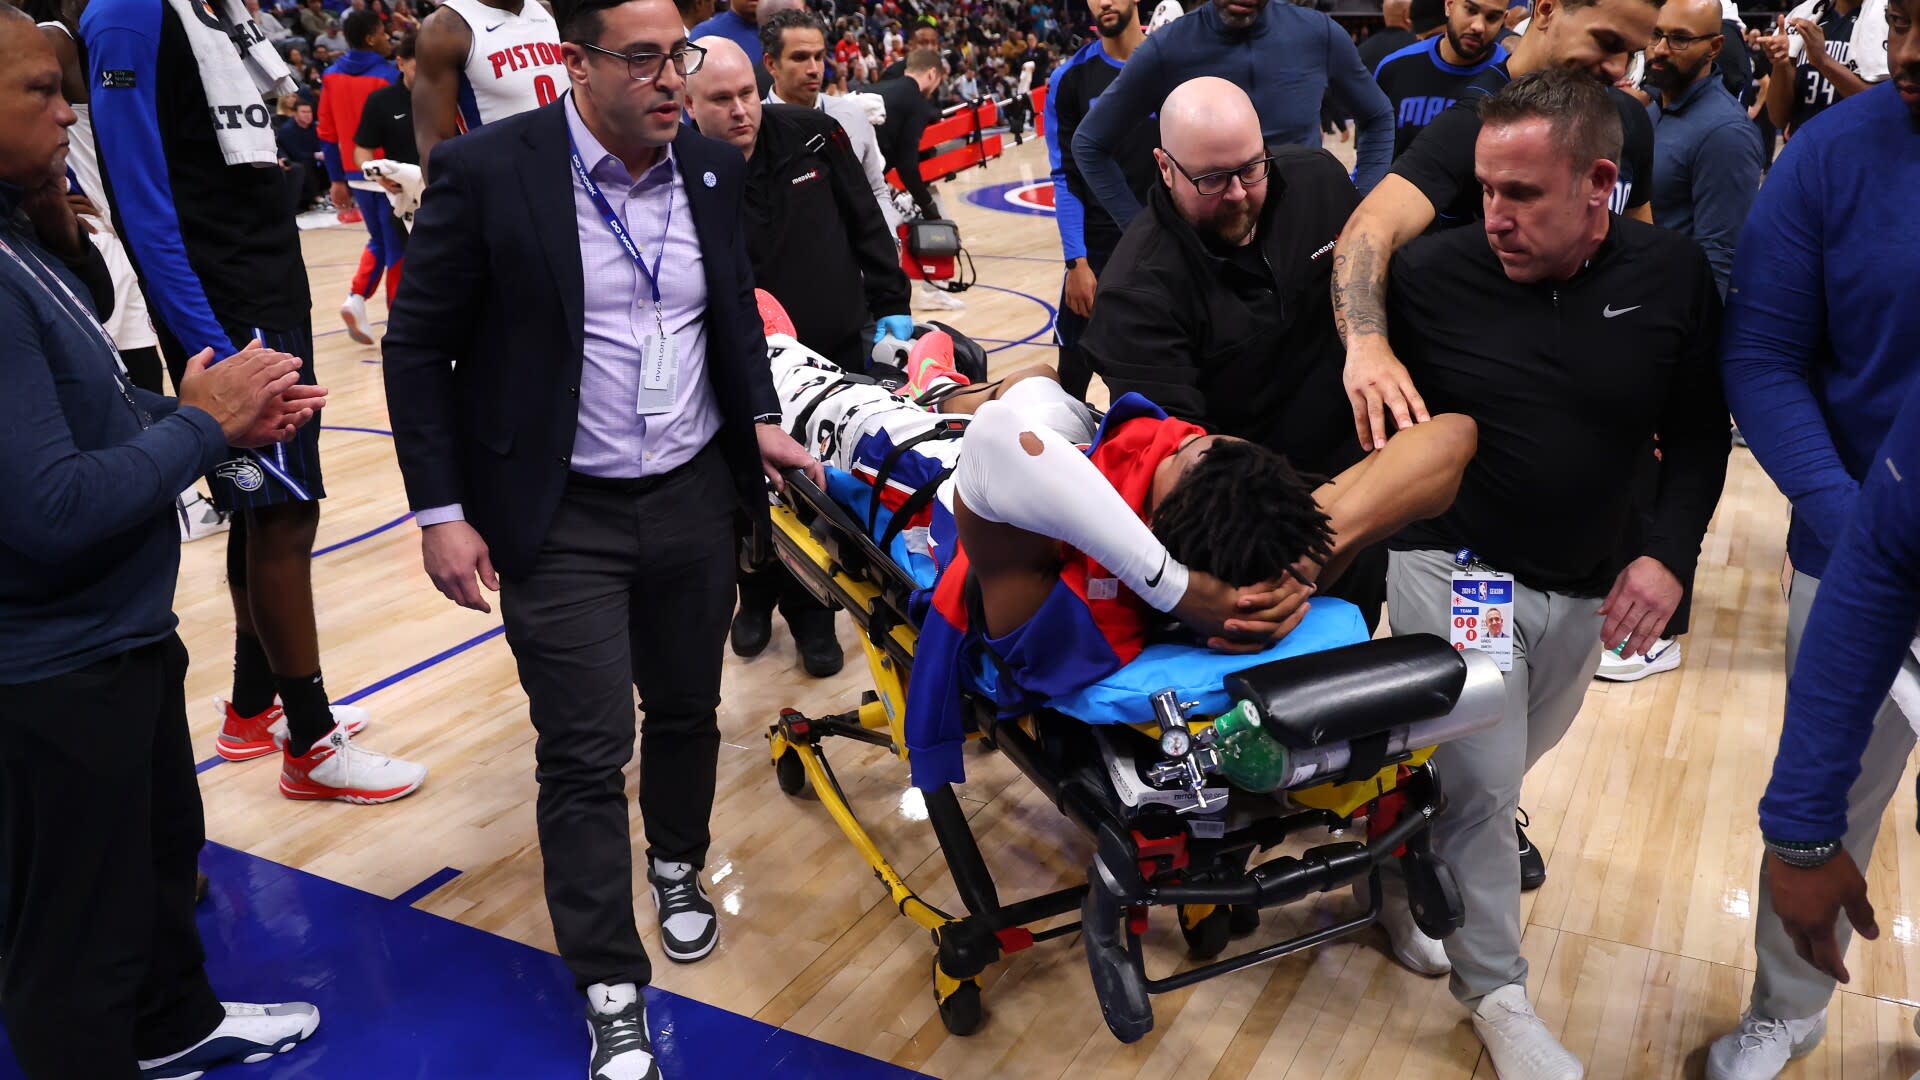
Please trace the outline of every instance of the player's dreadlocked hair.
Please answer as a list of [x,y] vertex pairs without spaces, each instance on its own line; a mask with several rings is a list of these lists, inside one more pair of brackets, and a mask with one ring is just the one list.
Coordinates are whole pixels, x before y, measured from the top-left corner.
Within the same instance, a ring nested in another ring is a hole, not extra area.
[[1282,455],[1242,439],[1216,439],[1152,513],[1151,529],[1173,559],[1238,587],[1278,578],[1303,555],[1323,563],[1331,555],[1328,519],[1313,500],[1314,479],[1301,476]]

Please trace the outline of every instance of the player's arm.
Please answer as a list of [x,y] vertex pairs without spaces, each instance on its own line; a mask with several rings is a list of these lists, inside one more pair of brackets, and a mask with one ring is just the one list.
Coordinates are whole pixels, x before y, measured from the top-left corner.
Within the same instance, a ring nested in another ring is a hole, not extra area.
[[1791,121],[1794,95],[1797,87],[1797,63],[1792,57],[1789,38],[1786,33],[1785,16],[1777,16],[1775,34],[1760,39],[1761,47],[1771,66],[1765,97],[1766,109],[1769,118],[1777,130],[1786,131]]
[[1135,51],[1113,82],[1100,94],[1098,107],[1090,108],[1071,139],[1072,157],[1101,205],[1123,231],[1142,208],[1129,186],[1116,156],[1123,139],[1134,126],[1157,111],[1174,86],[1159,59],[1156,38],[1151,37]]
[[1818,180],[1818,146],[1798,139],[1788,145],[1756,197],[1735,253],[1720,349],[1723,381],[1732,413],[1760,464],[1794,506],[1797,515],[1831,546],[1853,511],[1858,485],[1841,460],[1826,417],[1812,390],[1812,364],[1822,350],[1828,327],[1821,218],[1826,199]]
[[1328,44],[1326,66],[1329,85],[1336,99],[1355,120],[1356,187],[1364,196],[1376,187],[1392,162],[1395,136],[1393,108],[1386,94],[1369,75],[1350,36],[1331,19],[1326,18]]
[[443,7],[422,22],[416,42],[415,74],[412,86],[412,108],[418,154],[425,176],[435,145],[459,133],[458,110],[459,81],[473,43],[472,30],[456,11]]
[[1911,645],[1920,598],[1920,391],[1909,393],[1886,440],[1870,464],[1858,507],[1835,549],[1824,576],[1833,586],[1819,590],[1809,616],[1799,658],[1788,688],[1786,713],[1772,776],[1759,806],[1762,833],[1771,840],[1812,844],[1841,838],[1848,829],[1846,795],[1858,775],[1877,715]]
[[213,347],[217,358],[232,354],[235,346],[222,328],[189,261],[182,236],[157,117],[158,49],[161,9],[139,10],[131,5],[119,5],[116,12],[133,12],[140,25],[109,24],[83,19],[92,87],[91,113],[102,166],[119,222],[119,234],[133,252],[145,294],[157,318],[188,352]]

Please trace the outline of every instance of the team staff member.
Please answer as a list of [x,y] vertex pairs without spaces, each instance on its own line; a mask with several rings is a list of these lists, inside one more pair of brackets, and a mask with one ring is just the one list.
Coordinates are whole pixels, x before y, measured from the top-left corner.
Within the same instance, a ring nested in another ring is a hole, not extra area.
[[[1135,0],[1093,0],[1097,35],[1051,74],[1045,98],[1044,135],[1049,153],[1055,213],[1066,269],[1055,327],[1061,384],[1075,397],[1085,399],[1092,372],[1079,345],[1090,315],[1098,280],[1120,238],[1120,229],[1094,196],[1072,154],[1073,135],[1093,104],[1113,81],[1145,37]],[[1143,197],[1154,182],[1153,148],[1158,141],[1158,118],[1148,118],[1136,124],[1118,152],[1131,188]]]
[[[1449,808],[1434,824],[1434,850],[1453,867],[1468,912],[1464,926],[1445,941],[1455,996],[1473,1010],[1473,1023],[1503,1080],[1579,1077],[1581,1068],[1530,1010],[1521,951],[1520,884],[1511,825],[1525,772],[1569,730],[1605,645],[1626,641],[1635,653],[1659,637],[1692,570],[1724,481],[1729,442],[1715,350],[1721,303],[1705,257],[1691,240],[1608,211],[1621,143],[1618,115],[1603,87],[1583,73],[1554,66],[1520,78],[1481,103],[1475,174],[1487,189],[1484,229],[1455,229],[1416,242],[1395,255],[1390,299],[1395,345],[1435,411],[1467,413],[1479,423],[1480,446],[1450,510],[1395,537],[1387,587],[1393,632],[1451,635],[1451,583],[1460,549],[1515,580],[1507,713],[1496,727],[1440,748],[1434,760],[1449,782]],[[1616,466],[1646,445],[1658,430],[1663,451],[1651,527],[1641,532],[1637,485]]]
[[180,490],[227,457],[229,445],[268,446],[311,420],[326,393],[297,381],[298,358],[253,345],[213,366],[203,351],[183,371],[177,402],[130,384],[96,312],[113,294],[108,270],[67,203],[67,129],[77,119],[60,94],[61,64],[28,16],[0,4],[0,356],[0,494],[10,511],[0,554],[0,870],[10,917],[0,935],[0,1005],[14,1062],[32,1080],[169,1078],[289,1047],[312,1033],[319,1017],[312,1005],[223,1005],[208,982],[192,907],[204,825],[185,706],[187,656],[171,609],[180,558],[172,505]]
[[[908,283],[883,219],[864,185],[862,174],[841,125],[819,110],[760,103],[749,58],[725,38],[704,38],[694,44],[707,50],[706,62],[686,83],[684,105],[701,132],[730,143],[748,158],[743,221],[756,286],[769,292],[790,312],[797,339],[845,370],[861,370],[874,340],[887,335],[910,341],[913,333]],[[837,674],[845,660],[830,611],[781,567],[739,575],[740,603],[729,637],[736,655],[755,656],[767,646],[776,600],[792,634],[804,669],[816,679]],[[864,330],[871,320],[878,323],[871,336]]]
[[[917,21],[906,40],[904,47],[905,52],[901,59],[894,62],[881,71],[878,81],[900,78],[906,74],[907,59],[912,53],[922,49],[932,50],[938,55],[941,51],[941,40],[938,28],[930,23]],[[1017,63],[1012,66],[1017,70]]]
[[622,768],[633,757],[635,689],[643,715],[639,791],[648,845],[646,870],[668,959],[691,963],[716,946],[718,921],[701,884],[716,777],[722,654],[733,602],[736,514],[766,512],[765,480],[787,467],[819,467],[780,427],[740,219],[745,166],[738,152],[681,126],[680,91],[705,54],[690,44],[672,0],[586,0],[567,17],[563,50],[572,90],[555,105],[493,123],[441,146],[410,240],[410,271],[385,337],[385,377],[401,469],[422,535],[423,563],[438,589],[465,607],[489,610],[481,587],[500,590],[504,621],[537,732],[538,828],[557,947],[589,1001],[590,1078],[656,1077],[639,989],[652,975],[633,917],[632,854]]
[[1273,144],[1293,143],[1315,148],[1321,146],[1320,104],[1329,90],[1342,109],[1356,118],[1357,182],[1362,192],[1373,189],[1391,160],[1392,115],[1385,97],[1361,64],[1351,37],[1327,15],[1315,9],[1264,0],[1214,0],[1151,35],[1104,94],[1101,107],[1083,122],[1074,136],[1074,154],[1101,204],[1123,229],[1142,208],[1130,188],[1118,153],[1133,127],[1156,112],[1175,86],[1199,76],[1217,76],[1236,83],[1254,100],[1266,142]]
[[[1920,339],[1920,307],[1911,302],[1920,226],[1909,199],[1877,197],[1877,193],[1920,191],[1920,9],[1913,0],[1898,0],[1887,8],[1890,81],[1847,99],[1788,143],[1756,201],[1736,254],[1722,357],[1731,409],[1757,459],[1794,506],[1786,547],[1793,566],[1786,647],[1790,681],[1796,678],[1810,610],[1828,575],[1830,554],[1855,515],[1861,486],[1878,465],[1875,451],[1893,431],[1894,411],[1920,381],[1913,344]],[[1823,1034],[1834,979],[1804,962],[1772,911],[1772,878],[1782,860],[1770,857],[1763,864],[1755,942],[1757,965],[1752,1001],[1739,1029],[1713,1045],[1708,1070],[1716,1078],[1772,1077],[1795,1051],[1809,1049]],[[1879,709],[1858,777],[1847,786],[1844,849],[1858,866],[1868,865],[1886,805],[1896,791],[1915,736],[1890,701]],[[1788,831],[1776,803],[1762,820],[1765,838],[1790,843],[1832,841],[1830,796],[1799,787],[1824,827],[1815,832],[1801,819]],[[1836,949],[1844,955],[1848,930],[1840,925]],[[1825,767],[1843,760],[1836,754],[1808,764]],[[1854,582],[1835,579],[1836,590],[1856,587]]]
[[[1125,231],[1098,294],[1082,347],[1113,395],[1137,391],[1177,416],[1282,452],[1302,472],[1331,476],[1361,459],[1340,406],[1341,350],[1323,293],[1329,277],[1329,248],[1358,199],[1344,169],[1327,151],[1265,145],[1248,95],[1228,81],[1207,77],[1180,86],[1161,109],[1161,146],[1152,153],[1158,169],[1145,210]],[[1384,552],[1366,552],[1333,593],[1356,603],[1372,626],[1378,622],[1384,575]]]
[[1395,251],[1437,222],[1454,225],[1481,218],[1481,194],[1475,171],[1474,151],[1481,122],[1476,111],[1479,102],[1519,76],[1551,67],[1571,67],[1609,88],[1623,130],[1623,147],[1612,189],[1613,209],[1648,223],[1653,153],[1652,127],[1641,102],[1611,87],[1624,77],[1630,57],[1646,46],[1654,26],[1660,0],[1538,0],[1529,32],[1510,42],[1511,54],[1475,77],[1460,100],[1436,117],[1352,216],[1336,247],[1333,275],[1333,314],[1347,348],[1345,383],[1360,443],[1369,449],[1385,445],[1387,417],[1403,428],[1430,415],[1389,342],[1384,301],[1389,260]]
[[938,216],[931,190],[920,171],[920,144],[926,128],[937,114],[930,100],[944,78],[944,63],[935,49],[922,49],[909,53],[902,76],[877,82],[870,90],[885,101],[886,119],[877,132],[877,140],[888,168],[896,173],[902,186],[910,195],[922,215],[929,218]]
[[873,101],[871,95],[829,95],[821,93],[826,52],[826,24],[808,11],[789,10],[772,13],[761,28],[762,60],[772,75],[772,89],[762,98],[768,104],[788,104],[822,111],[841,125],[861,166],[869,189],[880,209],[890,236],[895,235],[902,219],[893,202],[892,191],[885,178],[886,162],[879,148],[870,112],[860,101]]
[[1655,158],[1651,199],[1655,223],[1690,236],[1705,250],[1724,296],[1742,226],[1759,188],[1762,158],[1758,134],[1737,99],[1728,93],[1714,66],[1723,46],[1719,0],[1666,0],[1647,52],[1647,82],[1658,94],[1649,109],[1655,126]]
[[1394,157],[1402,155],[1431,121],[1454,103],[1476,76],[1505,59],[1508,53],[1496,40],[1507,10],[1496,0],[1445,0],[1445,13],[1434,34],[1416,23],[1416,32],[1422,33],[1424,40],[1387,55],[1372,70],[1375,79],[1392,104],[1395,121]]
[[[173,7],[141,0],[92,0],[79,22],[93,86],[92,119],[116,225],[133,258],[177,386],[188,357],[208,347],[218,356],[251,339],[308,361],[312,356],[311,299],[298,236],[277,165],[278,151],[260,91],[291,91],[284,66],[253,23],[231,26],[224,4],[195,9],[212,20],[187,26]],[[425,767],[363,750],[350,740],[366,723],[366,715],[334,715],[323,679],[311,579],[313,541],[325,496],[316,425],[306,425],[291,440],[268,449],[237,448],[212,473],[215,504],[237,513],[228,537],[227,577],[236,623],[233,688],[216,748],[232,759],[279,756],[279,790],[288,798],[380,803],[406,796],[425,782]],[[313,381],[311,362],[300,378]]]
[[[412,113],[412,87],[416,70],[417,34],[401,38],[395,48],[393,60],[400,74],[400,81],[376,91],[368,98],[354,135],[356,168],[364,167],[367,162],[379,159],[415,165],[420,164]],[[395,226],[398,258],[389,271],[397,276],[404,261],[406,230],[397,220]],[[383,177],[380,181],[389,192],[399,193],[398,181]],[[389,203],[379,209],[392,215]]]
[[391,60],[392,41],[377,15],[364,9],[347,13],[341,28],[351,47],[323,74],[317,130],[331,184],[331,197],[337,210],[357,205],[369,236],[340,313],[350,338],[360,344],[372,344],[366,304],[385,276],[390,304],[399,276],[385,274],[400,259],[399,229],[384,197],[378,192],[351,189],[349,181],[365,179],[359,170],[354,135],[359,126],[368,97],[399,82],[400,72]]
[[417,150],[423,163],[429,163],[436,144],[466,131],[554,102],[567,82],[559,57],[559,32],[546,0],[440,0],[439,7],[422,21],[417,35],[417,65],[413,105]]

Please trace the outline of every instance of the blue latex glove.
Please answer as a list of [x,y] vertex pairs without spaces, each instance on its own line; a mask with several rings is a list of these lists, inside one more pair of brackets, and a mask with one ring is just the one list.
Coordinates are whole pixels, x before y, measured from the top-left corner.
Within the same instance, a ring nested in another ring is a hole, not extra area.
[[910,342],[914,335],[914,326],[912,318],[908,315],[881,316],[876,322],[874,341],[876,344],[890,336],[904,342]]

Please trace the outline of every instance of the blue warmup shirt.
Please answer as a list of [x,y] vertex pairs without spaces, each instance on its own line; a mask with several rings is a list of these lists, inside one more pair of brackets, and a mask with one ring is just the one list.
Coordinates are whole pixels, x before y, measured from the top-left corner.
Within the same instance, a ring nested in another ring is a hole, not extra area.
[[1859,487],[1907,392],[1920,376],[1920,306],[1914,294],[1916,252],[1920,252],[1920,217],[1905,194],[1920,190],[1920,131],[1891,81],[1874,86],[1824,111],[1797,134],[1776,162],[1748,217],[1734,261],[1721,344],[1724,388],[1732,414],[1760,464],[1794,505],[1787,548],[1796,569],[1819,579],[1852,514]]
[[1393,157],[1393,113],[1387,98],[1367,72],[1348,33],[1320,11],[1278,2],[1267,4],[1252,26],[1242,31],[1226,28],[1210,3],[1155,31],[1136,51],[1073,136],[1072,152],[1099,201],[1123,230],[1141,208],[1116,157],[1126,135],[1142,119],[1157,112],[1175,87],[1197,77],[1216,76],[1240,86],[1252,99],[1268,142],[1321,147],[1320,105],[1329,87],[1356,120],[1357,183],[1363,196],[1382,178]]
[[1909,650],[1920,621],[1920,380],[1914,380],[1885,443],[1872,458],[1854,513],[1834,549],[1802,637],[1802,645],[1788,689],[1786,716],[1772,777],[1760,805],[1761,832],[1770,839],[1792,842],[1820,842],[1840,838],[1847,830],[1847,793],[1859,774],[1877,714]]
[[1451,64],[1441,55],[1440,46],[1443,34],[1408,45],[1386,55],[1373,69],[1373,78],[1387,96],[1393,109],[1395,126],[1394,157],[1404,152],[1428,123],[1452,105],[1464,92],[1476,75],[1508,58],[1506,48],[1496,44],[1480,62],[1465,66]]
[[[311,313],[310,291],[284,173],[275,166],[227,165],[221,153],[197,64],[176,13],[159,0],[92,0],[78,24],[88,66],[93,127],[118,234],[124,239],[159,328],[190,355],[210,346],[218,359],[230,355],[258,329],[271,332],[308,329]],[[229,122],[271,130],[271,111],[264,104],[235,111]],[[225,23],[216,4],[208,10]]]
[[[1049,156],[1055,203],[1055,218],[1065,259],[1084,258],[1097,252],[1100,262],[1117,247],[1122,231],[1092,194],[1085,176],[1073,158],[1073,137],[1079,126],[1124,67],[1124,62],[1109,55],[1103,47],[1103,39],[1097,38],[1083,46],[1050,75],[1044,103],[1044,134]],[[1152,151],[1158,142],[1158,119],[1142,116],[1125,136],[1116,154],[1131,190],[1142,194],[1158,179]]]
[[173,503],[179,492],[227,456],[226,436],[209,414],[126,384],[82,281],[34,241],[16,215],[20,190],[0,182],[0,242],[14,254],[0,253],[0,439],[0,499],[9,508],[7,528],[0,530],[0,685],[48,679],[165,638],[178,624],[171,607],[180,555]]

